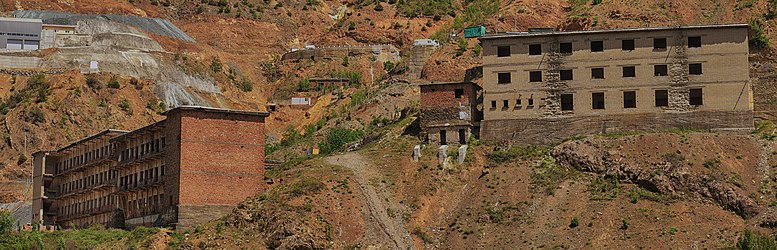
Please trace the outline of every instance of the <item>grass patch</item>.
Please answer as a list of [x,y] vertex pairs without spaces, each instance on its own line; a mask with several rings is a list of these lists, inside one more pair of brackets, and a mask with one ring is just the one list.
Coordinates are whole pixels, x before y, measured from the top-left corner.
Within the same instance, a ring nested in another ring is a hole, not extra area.
[[552,195],[557,186],[563,181],[580,173],[574,169],[568,168],[557,164],[556,159],[550,156],[544,156],[538,163],[532,174],[532,188],[542,188],[547,195]]
[[613,200],[620,193],[619,182],[616,177],[608,176],[603,177],[597,177],[592,181],[588,184],[588,190],[590,194],[592,200]]
[[661,202],[661,203],[669,201],[670,197],[660,194],[649,191],[640,187],[635,187],[630,189],[628,193],[628,197],[632,203],[637,203],[641,199],[648,200],[656,202]]
[[496,150],[488,155],[489,160],[495,163],[503,163],[512,162],[518,160],[526,160],[542,156],[547,154],[549,147],[530,145],[529,146],[517,147],[512,147],[506,150]]
[[773,236],[768,235],[764,235],[759,233],[748,230],[746,230],[736,243],[736,249],[744,250],[769,249],[777,249],[777,244]]
[[33,232],[23,231],[7,233],[3,234],[0,238],[0,249],[84,249],[107,248],[120,248],[129,249],[148,248],[153,239],[152,236],[159,232],[159,228],[138,227],[130,231],[118,229],[106,229],[101,226],[93,226],[88,228],[75,230],[48,232]]

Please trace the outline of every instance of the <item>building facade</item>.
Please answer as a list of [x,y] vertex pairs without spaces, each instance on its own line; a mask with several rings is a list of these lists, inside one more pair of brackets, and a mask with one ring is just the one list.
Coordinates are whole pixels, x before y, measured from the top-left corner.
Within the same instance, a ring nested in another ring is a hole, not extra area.
[[523,143],[553,143],[578,135],[630,130],[650,131],[680,128],[707,129],[753,129],[752,96],[749,78],[747,24],[742,24],[644,28],[593,31],[500,33],[480,38],[483,45],[484,111],[481,133],[482,139]]
[[420,117],[421,135],[426,142],[443,145],[458,144],[467,144],[472,136],[479,137],[480,120],[482,119],[482,112],[478,109],[478,105],[482,102],[480,88],[477,84],[469,82],[454,82],[452,83],[429,83],[420,85],[421,94],[420,99],[421,113]]
[[40,46],[42,26],[42,20],[38,19],[12,18],[0,18],[0,48],[12,50],[38,50]]
[[264,190],[264,120],[268,113],[193,107],[180,107],[166,112],[167,119],[133,131],[108,130],[81,140],[59,150],[34,153],[34,169],[33,222],[64,227],[83,227],[96,224],[101,224],[109,227],[168,226],[184,229],[222,216],[243,200]]

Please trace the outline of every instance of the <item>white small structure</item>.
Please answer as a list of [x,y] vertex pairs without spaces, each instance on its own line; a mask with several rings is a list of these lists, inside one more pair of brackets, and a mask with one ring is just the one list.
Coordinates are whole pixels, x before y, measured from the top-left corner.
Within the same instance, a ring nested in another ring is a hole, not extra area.
[[98,71],[99,69],[99,65],[98,61],[90,61],[90,65],[89,70],[92,71]]
[[305,49],[316,49],[316,46],[314,45],[305,45]]
[[438,46],[440,45],[438,41],[437,40],[429,39],[415,39],[413,45],[416,46]]
[[291,104],[294,105],[311,105],[311,98],[309,97],[292,97],[291,100]]

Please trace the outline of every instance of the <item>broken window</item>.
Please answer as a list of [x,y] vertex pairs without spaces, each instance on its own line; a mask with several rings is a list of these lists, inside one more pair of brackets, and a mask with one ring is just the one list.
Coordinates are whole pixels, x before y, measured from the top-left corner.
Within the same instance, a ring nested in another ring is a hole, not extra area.
[[569,80],[573,80],[573,71],[571,70],[560,70],[560,80],[564,81]]
[[668,107],[668,90],[655,90],[655,106],[658,107]]
[[463,97],[464,93],[464,89],[455,89],[455,98],[459,99]]
[[702,64],[700,63],[691,63],[693,64],[689,64],[689,74],[692,75],[701,75],[702,73]]
[[654,50],[663,50],[667,48],[667,42],[666,38],[654,38],[653,40],[654,46]]
[[532,107],[534,106],[534,102],[533,98],[529,98],[528,101],[528,107]]
[[573,94],[561,94],[561,109],[562,111],[566,111],[573,110],[574,107],[573,102]]
[[529,55],[541,55],[542,48],[541,44],[530,44],[529,47]]
[[604,50],[603,41],[591,41],[591,52],[601,52]]
[[592,109],[604,109],[605,107],[604,93],[602,92],[598,92],[600,93],[592,93]]
[[509,101],[507,100],[503,100],[503,109],[505,109],[505,110],[509,108]]
[[508,57],[511,55],[511,51],[510,46],[498,46],[497,49],[497,57]]
[[668,66],[666,65],[654,65],[654,76],[668,76]]
[[511,75],[509,72],[506,72],[502,73],[498,73],[498,83],[501,84],[506,84],[511,83]]
[[624,91],[623,94],[624,108],[636,108],[636,92],[634,91]]
[[699,88],[697,89],[690,89],[689,92],[689,104],[698,106],[699,105],[703,105],[702,91],[703,90]]
[[635,66],[624,66],[623,69],[623,77],[634,77],[636,76],[635,71]]
[[592,79],[604,79],[604,68],[592,68],[591,71]]
[[635,49],[635,41],[632,39],[628,39],[626,40],[622,40],[622,50],[627,51],[631,51]]
[[571,42],[569,43],[560,43],[559,46],[559,53],[566,54],[571,54],[573,50],[572,48],[572,44]]
[[688,37],[688,47],[690,48],[694,48],[701,47],[701,37],[699,36],[696,36],[692,37]]
[[491,108],[492,110],[496,109],[496,101],[494,100],[492,101],[491,102]]
[[532,82],[542,82],[542,71],[531,71],[530,73],[529,71],[530,77],[529,81]]
[[521,100],[519,97],[517,100],[516,98],[516,103],[515,107],[516,109],[520,109],[522,104],[521,105]]

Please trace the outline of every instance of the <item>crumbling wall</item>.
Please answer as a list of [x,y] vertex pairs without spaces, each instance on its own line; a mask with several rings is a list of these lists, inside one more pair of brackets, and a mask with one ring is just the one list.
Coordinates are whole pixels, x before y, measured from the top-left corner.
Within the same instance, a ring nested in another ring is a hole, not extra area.
[[559,118],[527,119],[487,120],[481,123],[481,139],[496,142],[508,141],[519,144],[554,144],[579,135],[628,131],[656,132],[682,128],[710,130],[743,130],[750,131],[753,127],[753,113],[741,111],[695,111],[691,112],[669,112],[607,115],[575,116]]
[[681,32],[674,36],[675,42],[668,56],[671,57],[668,71],[670,82],[670,86],[668,90],[669,105],[668,110],[683,111],[688,111],[693,108],[689,103],[689,93],[688,86],[690,82],[688,68],[688,57],[686,51],[685,32]]
[[[546,58],[544,63],[547,66],[547,70],[545,70],[544,79],[545,88],[547,92],[547,97],[545,101],[545,111],[544,113],[546,117],[556,117],[564,114],[561,107],[561,94],[569,88],[566,82],[561,80],[559,71],[565,67],[565,57],[566,55],[559,53],[559,39],[553,36],[550,46],[546,46],[545,56]],[[572,113],[569,111],[565,113]]]

